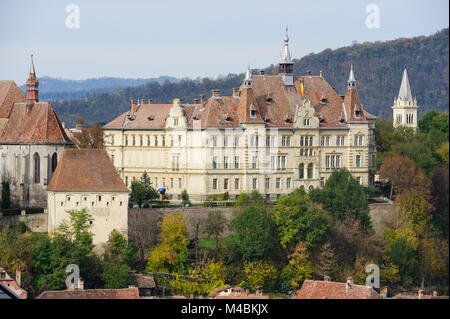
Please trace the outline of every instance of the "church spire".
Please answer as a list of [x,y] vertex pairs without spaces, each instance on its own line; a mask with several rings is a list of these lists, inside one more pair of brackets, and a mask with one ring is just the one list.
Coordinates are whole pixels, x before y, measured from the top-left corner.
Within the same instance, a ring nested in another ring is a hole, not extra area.
[[347,81],[349,89],[350,88],[355,87],[356,89],[356,81],[353,70],[353,64],[351,64],[351,67],[348,81]]
[[403,76],[399,92],[398,97],[401,100],[408,101],[406,100],[412,99],[412,95],[409,81],[407,71],[407,70],[405,67],[403,74]]
[[31,104],[35,102],[38,102],[38,90],[39,82],[37,78],[35,73],[35,69],[33,60],[33,56],[31,53],[31,61],[30,72],[29,77],[26,83],[27,91],[27,101],[30,105]]
[[244,88],[252,88],[252,82],[250,66],[248,66],[246,73],[246,75],[244,81]]

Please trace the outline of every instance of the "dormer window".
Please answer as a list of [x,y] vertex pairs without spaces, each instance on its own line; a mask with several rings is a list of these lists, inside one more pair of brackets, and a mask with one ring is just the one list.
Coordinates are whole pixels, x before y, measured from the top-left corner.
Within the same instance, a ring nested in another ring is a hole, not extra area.
[[174,118],[174,126],[178,126],[178,118]]
[[270,123],[270,119],[268,118],[266,118],[265,121],[265,123]]
[[250,114],[251,118],[256,118],[256,110],[250,110]]
[[362,111],[355,111],[355,116],[356,118],[360,118],[361,112]]
[[328,102],[326,97],[322,97],[320,100],[320,104],[326,104]]
[[286,118],[284,121],[285,124],[287,124],[291,123],[290,119]]
[[273,102],[271,101],[273,101],[271,97],[267,97],[266,99],[266,103],[269,104]]

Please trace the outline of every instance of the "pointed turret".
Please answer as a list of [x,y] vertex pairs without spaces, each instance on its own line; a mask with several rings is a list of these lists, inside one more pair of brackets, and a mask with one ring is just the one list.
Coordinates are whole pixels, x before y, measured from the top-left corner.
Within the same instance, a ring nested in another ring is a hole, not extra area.
[[345,116],[348,122],[357,121],[366,121],[362,106],[360,102],[356,84],[356,80],[353,69],[353,64],[351,66],[349,77],[347,82],[348,86],[347,91],[344,98]]
[[38,93],[39,81],[38,81],[35,73],[35,69],[33,59],[33,55],[31,55],[31,61],[30,72],[29,77],[26,83],[27,89],[27,102],[30,104],[34,104],[32,103],[38,102]]
[[412,99],[412,95],[409,81],[407,71],[407,70],[405,67],[403,74],[403,76],[399,92],[398,97],[400,99],[405,101],[411,99]]
[[349,89],[351,87],[356,87],[356,81],[353,70],[353,64],[351,64],[351,68],[348,81],[347,81]]
[[394,101],[393,110],[393,123],[394,127],[403,126],[410,127],[415,130],[417,127],[417,111],[418,107],[416,98],[413,99],[411,88],[406,67],[405,68],[403,74],[402,80],[399,91],[398,96]]
[[252,82],[250,66],[248,66],[248,67],[244,81],[244,88],[252,88]]
[[261,115],[255,99],[253,90],[252,85],[252,81],[250,67],[248,67],[244,81],[243,86],[240,92],[238,111],[240,122],[243,123],[255,121],[262,121]]
[[280,58],[279,67],[279,74],[283,79],[285,85],[293,85],[293,63],[289,49],[288,27],[286,27],[286,34],[284,40],[284,47],[283,52]]

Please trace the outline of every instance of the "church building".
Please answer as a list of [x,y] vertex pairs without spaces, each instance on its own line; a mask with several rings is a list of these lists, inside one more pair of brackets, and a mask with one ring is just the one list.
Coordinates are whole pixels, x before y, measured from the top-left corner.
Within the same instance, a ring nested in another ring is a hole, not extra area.
[[27,89],[26,98],[13,81],[0,81],[0,172],[1,182],[6,181],[10,183],[12,201],[22,207],[46,208],[47,196],[45,189],[55,170],[60,156],[64,148],[74,146],[65,133],[53,108],[49,102],[39,102],[39,82],[36,76],[33,60],[32,59],[29,77],[26,83]]
[[417,120],[418,122],[417,113],[418,107],[416,98],[413,98],[406,68],[405,67],[398,97],[394,101],[394,105],[392,106],[393,112],[393,123],[394,127],[403,126],[411,128],[415,130],[417,129]]

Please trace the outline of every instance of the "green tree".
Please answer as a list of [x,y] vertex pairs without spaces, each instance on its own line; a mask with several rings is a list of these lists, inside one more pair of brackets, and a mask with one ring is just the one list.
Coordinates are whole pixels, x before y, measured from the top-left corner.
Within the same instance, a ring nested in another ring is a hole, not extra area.
[[402,237],[394,239],[389,243],[389,255],[391,262],[399,267],[399,272],[402,284],[406,287],[410,287],[416,283],[418,278],[419,270],[419,265],[418,256],[416,251],[408,240]]
[[324,241],[331,227],[331,220],[325,212],[309,199],[308,195],[302,188],[298,188],[292,193],[277,200],[272,211],[280,239],[281,245],[285,248],[295,245],[300,241],[304,241],[309,249],[313,249]]
[[219,246],[219,240],[225,229],[227,221],[224,215],[221,211],[208,211],[208,216],[205,222],[205,231],[207,235],[214,238],[215,240],[215,249],[217,253]]
[[240,194],[236,202],[233,212],[233,219],[231,223],[231,228],[237,236],[239,242],[238,246],[241,254],[244,261],[250,261],[273,257],[278,240],[276,233],[276,227],[271,215],[266,209],[263,198],[258,192],[255,191],[250,194]]
[[114,289],[127,288],[131,282],[130,268],[125,264],[106,263],[104,267],[104,271],[102,277],[102,278],[105,283],[105,288],[110,289]]
[[369,215],[369,208],[366,196],[366,190],[351,174],[347,169],[341,169],[332,173],[328,179],[325,185],[322,189],[315,189],[309,193],[311,199],[315,202],[322,204],[325,209],[336,221],[357,220],[362,228],[367,231],[371,229],[371,223]]
[[260,260],[256,260],[254,261],[250,261],[244,262],[244,266],[245,280],[248,284],[251,289],[255,289],[259,287],[266,289],[270,289],[274,287],[277,275],[277,271],[275,267],[272,262]]

